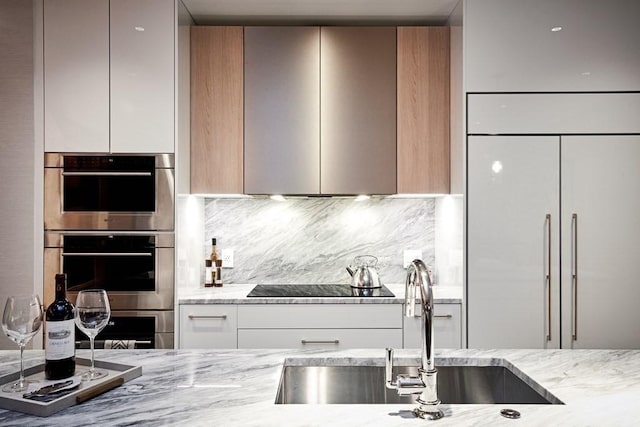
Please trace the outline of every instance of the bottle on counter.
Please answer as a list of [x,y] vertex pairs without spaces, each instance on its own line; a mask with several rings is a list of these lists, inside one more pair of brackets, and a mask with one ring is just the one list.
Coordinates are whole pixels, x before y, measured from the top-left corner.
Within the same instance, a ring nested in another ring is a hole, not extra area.
[[218,253],[216,243],[216,238],[212,238],[212,248],[209,260],[210,259],[212,263],[212,266],[215,266],[218,259]]
[[53,380],[67,378],[73,376],[75,372],[75,326],[74,322],[75,312],[75,307],[66,299],[67,281],[67,274],[56,274],[55,279],[55,299],[47,308],[45,316],[45,375],[46,379]]
[[214,281],[214,286],[218,287],[222,287],[223,286],[222,277],[221,279],[222,265],[222,261],[221,259],[217,259],[215,265],[215,271],[214,276],[215,274]]
[[214,279],[213,275],[215,274],[214,267],[212,266],[212,262],[210,259],[206,259],[208,260],[205,260],[205,271],[204,286],[206,287],[210,287],[214,286]]

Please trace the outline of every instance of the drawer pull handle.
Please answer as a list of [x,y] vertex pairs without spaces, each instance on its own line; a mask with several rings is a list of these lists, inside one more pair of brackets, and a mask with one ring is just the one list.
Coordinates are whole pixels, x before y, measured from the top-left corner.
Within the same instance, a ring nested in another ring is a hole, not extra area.
[[[451,314],[447,314],[445,315],[435,315],[432,317],[437,318],[453,319],[453,315]],[[416,317],[421,318],[421,314],[420,315],[416,315],[413,317]]]
[[223,320],[227,318],[227,315],[208,315],[210,316],[204,315],[190,315],[187,317],[191,320],[198,319],[223,319]]
[[304,339],[300,341],[303,344],[339,344],[339,340],[304,340]]

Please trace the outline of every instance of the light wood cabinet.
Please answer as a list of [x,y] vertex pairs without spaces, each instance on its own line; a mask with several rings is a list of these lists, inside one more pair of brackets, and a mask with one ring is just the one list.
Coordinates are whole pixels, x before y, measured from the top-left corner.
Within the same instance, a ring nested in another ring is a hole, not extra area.
[[193,26],[191,30],[191,193],[243,193],[243,27],[236,26],[208,27]]
[[218,348],[237,348],[237,305],[212,305],[192,304],[192,305],[180,305],[180,326],[179,347],[184,349],[195,348],[203,348],[207,349]]
[[397,27],[397,115],[398,119],[397,132],[397,193],[450,193],[450,112],[449,27]]
[[175,5],[173,0],[47,0],[43,3],[44,23],[44,152],[174,153],[174,65]]

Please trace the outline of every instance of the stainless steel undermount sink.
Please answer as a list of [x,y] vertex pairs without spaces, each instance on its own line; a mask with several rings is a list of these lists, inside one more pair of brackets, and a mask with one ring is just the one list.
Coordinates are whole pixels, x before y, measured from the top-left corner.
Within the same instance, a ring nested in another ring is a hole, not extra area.
[[[284,364],[275,404],[413,404],[418,396],[399,396],[395,390],[386,389],[384,366],[295,366]],[[443,404],[563,404],[562,402],[520,371],[516,374],[504,364],[491,363],[492,366],[465,365],[461,366],[437,366],[437,384],[438,396]],[[418,375],[418,366],[396,366],[393,371],[394,378],[399,374]]]

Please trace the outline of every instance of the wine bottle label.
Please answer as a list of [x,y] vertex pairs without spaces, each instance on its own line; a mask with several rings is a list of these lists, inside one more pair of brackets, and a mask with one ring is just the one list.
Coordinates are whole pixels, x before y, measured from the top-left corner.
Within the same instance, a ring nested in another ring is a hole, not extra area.
[[74,319],[62,321],[47,321],[46,324],[45,351],[45,360],[59,360],[73,357],[75,353],[75,328]]

